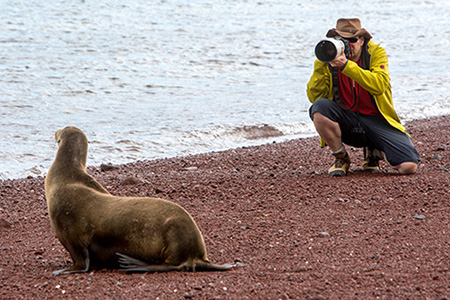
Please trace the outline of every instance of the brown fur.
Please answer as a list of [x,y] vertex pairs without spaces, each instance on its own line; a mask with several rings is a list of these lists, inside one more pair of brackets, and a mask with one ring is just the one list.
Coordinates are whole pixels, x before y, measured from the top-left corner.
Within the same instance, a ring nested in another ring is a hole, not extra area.
[[59,148],[54,162],[49,170],[45,183],[45,190],[51,223],[57,237],[68,251],[74,263],[70,268],[52,272],[56,275],[83,272],[87,272],[91,267],[102,268],[121,268],[128,271],[147,272],[159,272],[177,270],[227,270],[236,264],[216,265],[208,261],[204,240],[197,226],[189,213],[177,204],[159,198],[125,197],[114,197],[92,177],[86,173],[86,165],[88,141],[84,133],[75,127],[67,127],[57,131],[55,135]]

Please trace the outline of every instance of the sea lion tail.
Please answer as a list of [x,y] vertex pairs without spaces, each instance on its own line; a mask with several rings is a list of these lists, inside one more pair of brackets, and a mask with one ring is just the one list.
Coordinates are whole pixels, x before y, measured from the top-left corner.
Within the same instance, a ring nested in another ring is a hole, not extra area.
[[235,267],[243,267],[247,265],[240,263],[231,263],[220,265],[215,264],[205,261],[200,261],[196,262],[194,267],[191,271],[225,271]]

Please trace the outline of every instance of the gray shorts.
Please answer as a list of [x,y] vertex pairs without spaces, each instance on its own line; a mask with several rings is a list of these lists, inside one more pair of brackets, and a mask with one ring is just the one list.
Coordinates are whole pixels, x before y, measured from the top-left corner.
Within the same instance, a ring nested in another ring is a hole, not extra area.
[[384,119],[376,116],[360,115],[360,125],[365,132],[362,138],[360,134],[352,132],[354,128],[358,127],[358,121],[357,114],[350,110],[343,109],[335,102],[325,98],[321,98],[314,102],[309,111],[312,120],[314,113],[318,112],[335,122],[339,123],[342,134],[342,142],[349,145],[359,147],[367,146],[371,149],[378,149],[384,152],[387,160],[391,165],[396,166],[405,162],[413,162],[417,164],[420,160],[420,156],[408,135],[393,127]]

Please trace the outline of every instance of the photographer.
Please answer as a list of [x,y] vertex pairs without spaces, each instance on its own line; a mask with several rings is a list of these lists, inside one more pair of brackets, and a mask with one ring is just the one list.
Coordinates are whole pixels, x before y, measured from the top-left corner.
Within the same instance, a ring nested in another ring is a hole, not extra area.
[[[310,80],[307,85],[307,95],[312,104],[310,111],[310,116],[321,139],[321,146],[329,145],[335,160],[328,172],[333,176],[342,176],[346,175],[350,165],[350,158],[345,148],[344,144],[356,147],[364,147],[364,171],[379,172],[379,160],[384,159],[384,153],[388,162],[401,174],[413,174],[416,170],[420,157],[399,119],[393,107],[387,56],[384,49],[370,40],[373,36],[361,26],[360,20],[356,18],[350,19],[339,19],[335,29],[329,30],[326,36],[330,39],[321,41],[316,47],[316,55],[319,59],[314,62],[314,70]],[[331,57],[327,62],[327,56]]]

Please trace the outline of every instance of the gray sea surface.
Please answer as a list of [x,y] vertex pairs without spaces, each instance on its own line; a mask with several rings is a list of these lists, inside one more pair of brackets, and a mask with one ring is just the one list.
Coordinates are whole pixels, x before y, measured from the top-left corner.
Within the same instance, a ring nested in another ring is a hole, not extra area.
[[315,45],[341,17],[360,17],[363,25],[387,51],[395,106],[403,121],[441,115],[450,114],[450,95],[448,85],[450,74],[450,2],[446,0],[413,1],[399,0],[350,1],[230,0],[151,0],[106,1],[16,0],[0,0],[0,179],[45,175],[55,156],[57,148],[53,138],[55,130],[69,125],[81,128],[90,139],[88,165],[107,163],[119,164],[139,160],[169,157],[221,150],[316,135],[307,112],[310,105],[305,92],[313,66]]

